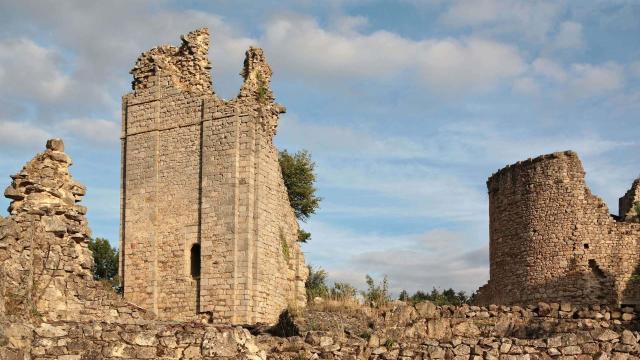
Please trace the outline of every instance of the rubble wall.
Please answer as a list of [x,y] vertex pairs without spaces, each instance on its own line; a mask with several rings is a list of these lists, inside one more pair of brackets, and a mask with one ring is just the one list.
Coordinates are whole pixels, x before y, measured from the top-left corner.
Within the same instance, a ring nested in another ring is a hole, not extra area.
[[89,322],[53,321],[31,324],[0,321],[0,359],[249,359],[254,360],[277,359],[485,359],[637,359],[640,354],[637,315],[631,307],[579,306],[566,303],[542,303],[529,307],[487,306],[437,306],[429,302],[418,303],[414,306],[399,302],[381,309],[364,308],[345,312],[308,311],[302,319],[296,319],[297,333],[287,337],[274,336],[254,328],[254,335],[244,328],[230,326],[141,320],[128,324],[97,320]]
[[565,303],[542,303],[524,308],[516,306],[436,306],[428,301],[414,305],[399,303],[385,309],[370,309],[364,314],[354,310],[339,312],[309,312],[301,324],[302,330],[299,337],[279,338],[263,335],[258,337],[258,345],[267,349],[269,359],[332,359],[523,359],[637,359],[639,354],[638,333],[635,313],[632,308],[612,308],[600,306],[581,307]]
[[125,303],[110,289],[105,289],[104,285],[93,280],[91,272],[93,257],[88,247],[90,233],[85,215],[88,210],[79,203],[86,190],[84,186],[76,182],[69,173],[70,159],[64,152],[64,144],[59,138],[47,141],[46,151],[38,154],[15,175],[11,176],[12,182],[3,194],[10,199],[9,216],[0,222],[0,293],[2,315],[8,320],[64,320],[119,319],[123,321],[145,317],[145,313],[133,305]]
[[591,194],[584,181],[585,172],[576,153],[568,151],[546,155],[509,166],[492,175],[487,182],[489,194],[490,240],[490,281],[478,291],[478,303],[520,304],[535,303],[539,301],[568,301],[586,304],[639,304],[638,287],[633,277],[639,264],[640,224],[618,221],[611,216],[605,203],[599,198]]

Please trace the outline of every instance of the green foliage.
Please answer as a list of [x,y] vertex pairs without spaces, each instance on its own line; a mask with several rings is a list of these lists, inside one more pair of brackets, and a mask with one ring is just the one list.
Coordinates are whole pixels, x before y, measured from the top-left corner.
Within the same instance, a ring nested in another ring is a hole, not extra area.
[[305,283],[306,292],[308,301],[313,301],[314,298],[319,297],[325,298],[329,295],[329,290],[326,284],[327,274],[325,270],[319,267],[315,269],[310,265],[308,265],[309,275]]
[[290,259],[290,255],[289,246],[286,240],[282,240],[282,252],[284,257],[286,261],[289,261]]
[[287,242],[282,229],[280,229],[280,238],[283,256],[286,261],[289,261],[290,259],[290,251],[288,242]]
[[386,275],[384,277],[382,281],[379,285],[376,285],[372,277],[367,274],[366,277],[367,291],[360,291],[365,301],[372,306],[379,306],[383,305],[388,302],[390,298],[388,290],[388,279]]
[[351,285],[345,282],[336,282],[333,287],[330,291],[330,295],[332,299],[337,300],[342,300],[342,301],[351,299],[355,298],[356,292],[356,288]]
[[279,153],[279,163],[281,168],[285,186],[287,190],[290,203],[294,211],[297,218],[302,221],[306,221],[313,214],[319,206],[321,199],[315,195],[316,189],[314,185],[316,178],[314,171],[316,165],[311,159],[310,153],[306,150],[302,150],[294,154],[289,154],[285,149]]
[[468,297],[464,291],[459,291],[457,292],[451,288],[446,290],[440,291],[434,287],[430,293],[426,293],[422,291],[418,291],[408,299],[415,303],[427,300],[432,302],[437,305],[459,305],[472,303],[473,295]]
[[303,230],[304,229],[299,229],[298,232],[298,241],[301,242],[306,242],[311,239],[311,235],[310,233]]
[[104,238],[97,238],[95,239],[90,239],[88,248],[93,252],[94,261],[92,271],[94,279],[104,281],[106,286],[113,288],[116,292],[120,293],[123,291],[118,273],[119,261],[119,252],[111,246],[108,240]]
[[266,102],[268,94],[268,89],[267,84],[263,77],[261,73],[257,74],[258,87],[257,91],[257,95],[259,102],[263,103]]
[[97,238],[95,239],[90,239],[89,248],[93,253],[94,261],[92,272],[95,279],[98,280],[102,279],[111,280],[118,275],[118,251],[112,247],[107,239],[103,238]]
[[633,207],[635,211],[636,215],[640,217],[640,201],[636,201],[635,203],[634,201]]
[[402,301],[408,301],[410,299],[409,296],[408,292],[406,290],[402,290],[400,294],[399,295],[398,299]]

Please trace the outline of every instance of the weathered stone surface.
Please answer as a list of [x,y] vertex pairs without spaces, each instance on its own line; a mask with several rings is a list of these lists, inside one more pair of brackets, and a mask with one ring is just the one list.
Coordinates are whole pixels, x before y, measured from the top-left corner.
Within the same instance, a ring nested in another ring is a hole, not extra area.
[[[87,189],[74,180],[68,171],[72,160],[63,152],[64,144],[61,139],[52,139],[47,142],[45,151],[36,155],[12,178],[12,182],[5,192],[12,201],[9,206],[10,216],[0,221],[0,314],[15,321],[36,318],[51,320],[72,320],[115,319],[132,321],[145,315],[142,311],[124,302],[111,291],[105,290],[104,286],[93,280],[90,270],[94,260],[88,246],[90,232],[85,215],[87,209],[78,204]],[[130,308],[121,316],[116,309]],[[36,331],[47,331],[46,327]]]
[[419,303],[415,306],[417,311],[420,316],[427,318],[434,318],[437,312],[436,307],[431,301],[424,301]]
[[[540,301],[570,303],[574,305],[607,304],[640,304],[640,287],[633,276],[640,265],[640,219],[633,216],[632,203],[640,199],[640,179],[634,181],[632,188],[620,201],[620,217],[612,216],[604,202],[590,192],[585,182],[585,173],[577,154],[570,151],[549,154],[519,162],[501,169],[488,179],[490,231],[490,281],[478,290],[477,302],[481,304],[534,304]],[[577,309],[561,306],[561,315],[569,319]],[[631,315],[627,315],[625,321],[631,320]]]
[[208,55],[209,47],[208,29],[199,29],[183,36],[181,47],[160,46],[143,53],[132,70],[134,91],[123,97],[121,240],[121,271],[126,299],[157,314],[160,319],[187,320],[204,313],[212,322],[240,324],[275,323],[283,309],[289,306],[302,307],[306,305],[304,286],[307,270],[298,242],[298,225],[284,185],[273,141],[280,114],[285,108],[276,103],[270,86],[272,72],[261,49],[251,48],[247,51],[242,74],[244,81],[238,97],[229,101],[221,100],[213,93]]

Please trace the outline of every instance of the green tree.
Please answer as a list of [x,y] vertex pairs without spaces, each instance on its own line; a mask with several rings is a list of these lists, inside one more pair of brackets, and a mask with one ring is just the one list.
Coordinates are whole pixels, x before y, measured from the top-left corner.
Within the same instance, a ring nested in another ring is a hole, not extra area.
[[89,248],[93,253],[94,261],[92,271],[93,275],[96,280],[112,280],[118,276],[118,251],[112,247],[107,239],[99,237],[95,239],[90,239]]
[[458,305],[467,304],[471,302],[473,298],[473,293],[471,297],[467,296],[464,291],[460,291],[456,292],[455,290],[451,288],[441,291],[438,290],[434,287],[430,293],[428,294],[422,291],[417,291],[414,295],[410,297],[410,300],[415,303],[427,300],[432,302],[438,305]]
[[306,292],[308,301],[313,301],[314,298],[319,297],[325,298],[329,295],[329,290],[326,284],[327,274],[325,270],[319,267],[315,269],[310,265],[308,265],[309,274],[305,283]]
[[[315,164],[311,159],[310,153],[306,150],[302,150],[292,154],[288,153],[286,149],[279,152],[278,158],[289,200],[292,207],[298,220],[306,222],[319,206],[321,198],[316,196],[315,179]],[[311,238],[311,234],[301,229],[298,234],[298,241],[305,242]]]
[[400,294],[399,295],[398,299],[402,301],[408,301],[410,299],[409,296],[408,292],[406,290],[402,290]]

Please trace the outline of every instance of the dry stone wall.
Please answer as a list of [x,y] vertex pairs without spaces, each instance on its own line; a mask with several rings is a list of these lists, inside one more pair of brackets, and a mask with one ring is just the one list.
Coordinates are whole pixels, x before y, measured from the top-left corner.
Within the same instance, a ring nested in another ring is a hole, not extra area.
[[583,167],[576,153],[569,151],[546,155],[509,166],[492,175],[487,182],[489,195],[490,239],[490,281],[478,291],[478,303],[524,304],[542,301],[568,301],[586,304],[640,304],[639,284],[637,278],[640,262],[640,224],[616,220],[601,199],[591,194],[585,183]]
[[[245,80],[237,98],[227,101],[220,100],[212,90],[208,56],[209,34],[207,29],[200,29],[183,36],[181,47],[162,46],[143,53],[132,70],[134,91],[123,97],[122,153],[123,157],[121,240],[122,258],[121,266],[126,298],[164,319],[188,319],[199,313],[209,313],[214,321],[247,324],[262,322],[273,323],[288,305],[305,306],[304,284],[307,270],[297,240],[298,225],[289,203],[272,141],[283,106],[276,104],[270,86],[271,70],[261,49],[251,48],[247,51],[242,75]],[[191,273],[196,262],[200,265],[198,274]],[[192,256],[195,248],[201,256]]]
[[400,302],[384,309],[365,309],[331,313],[310,311],[300,323],[301,334],[284,339],[266,335],[257,336],[258,345],[267,351],[269,359],[474,359],[635,359],[639,358],[638,331],[633,308],[613,308],[598,306],[577,306],[566,303],[542,303],[529,307],[507,306],[436,306],[429,302],[418,303],[414,306]]

